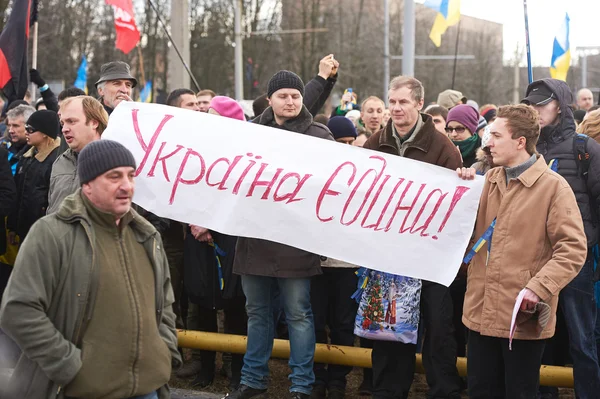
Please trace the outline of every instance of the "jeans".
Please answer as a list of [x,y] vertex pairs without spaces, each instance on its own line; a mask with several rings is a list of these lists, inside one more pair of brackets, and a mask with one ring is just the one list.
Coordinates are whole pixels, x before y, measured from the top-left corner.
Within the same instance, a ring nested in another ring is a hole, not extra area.
[[291,352],[289,362],[289,366],[292,372],[289,378],[291,382],[290,392],[298,392],[310,395],[314,381],[313,364],[315,345],[315,337],[313,317],[310,302],[310,278],[281,278],[246,275],[242,275],[242,285],[246,298],[246,308],[248,319],[248,334],[247,349],[242,370],[241,384],[257,389],[267,389],[269,373],[268,362],[272,351],[274,334],[273,308],[275,287],[278,287],[288,326]]
[[[576,396],[582,399],[597,398],[600,391],[600,369],[597,356],[596,341],[594,333],[596,325],[596,307],[593,284],[593,263],[590,256],[579,273],[560,293],[559,300],[560,309],[565,319],[566,325],[568,331],[570,354],[573,362],[574,382]],[[556,388],[543,387],[540,391],[552,397],[557,397],[558,392]],[[555,358],[552,364],[558,363]]]
[[[453,325],[453,307],[449,288],[436,283],[424,281],[421,296],[421,312],[426,332],[423,347],[423,362],[429,387],[428,398],[460,398],[460,380],[456,366],[456,354],[457,350]],[[374,341],[372,354],[373,368],[373,398],[395,398],[407,395],[413,380],[416,345],[394,342]]]
[[[314,315],[315,332],[317,343],[328,343],[326,327],[329,326],[331,345],[354,346],[354,326],[358,305],[356,301],[350,297],[356,291],[357,281],[356,269],[350,268],[340,268],[324,267],[322,275],[314,276],[311,281],[311,303]],[[346,377],[352,370],[352,366],[326,365],[322,363],[315,363],[314,367],[315,379],[315,385],[321,385],[338,388],[344,390],[346,386]]]
[[467,364],[468,382],[468,393],[470,399],[536,399],[539,383],[539,375],[542,356],[546,340],[513,340],[512,344],[513,348],[509,351],[509,339],[483,336],[476,332],[469,330],[468,343],[468,360]]
[[158,399],[158,395],[157,391],[155,391],[145,395],[140,395],[133,397],[132,397],[128,399]]

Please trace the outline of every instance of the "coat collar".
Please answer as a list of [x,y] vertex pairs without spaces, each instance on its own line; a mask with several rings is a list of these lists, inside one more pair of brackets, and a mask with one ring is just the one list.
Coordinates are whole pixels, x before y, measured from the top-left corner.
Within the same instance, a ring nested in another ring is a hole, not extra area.
[[[528,188],[532,187],[543,174],[548,171],[548,167],[542,155],[538,155],[537,161],[529,168],[518,177],[518,179],[524,186]],[[498,167],[493,171],[496,173],[489,173],[487,178],[490,183],[496,184],[503,189],[506,187],[506,173],[503,167]]]
[[[420,113],[421,121],[421,127],[415,131],[406,143],[408,148],[416,148],[426,153],[430,150],[434,137],[435,126],[433,123],[432,117],[426,114]],[[394,135],[393,122],[391,117],[379,138],[379,146],[386,146],[395,148],[397,153],[399,153],[399,149]]]
[[61,140],[58,136],[52,143],[51,145],[47,146],[44,150],[37,152],[36,151],[35,147],[31,147],[24,155],[23,157],[28,158],[34,157],[40,162],[44,162],[47,157],[57,148],[60,146]]
[[279,126],[275,121],[274,114],[272,108],[273,107],[269,107],[257,118],[254,121],[262,125],[282,128],[289,131],[300,133],[305,133],[313,123],[313,119],[312,116],[306,107],[303,104],[300,114],[296,117],[285,122],[283,126]]

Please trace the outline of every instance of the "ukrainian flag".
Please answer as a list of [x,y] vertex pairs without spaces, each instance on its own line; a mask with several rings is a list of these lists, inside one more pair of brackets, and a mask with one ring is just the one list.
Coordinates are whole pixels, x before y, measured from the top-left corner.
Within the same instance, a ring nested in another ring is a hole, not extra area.
[[140,96],[138,100],[139,102],[150,103],[151,101],[152,87],[152,83],[151,81],[147,81],[145,85],[141,91],[140,92]]
[[433,43],[439,48],[441,44],[441,37],[446,31],[449,26],[452,26],[458,23],[460,18],[460,0],[426,0],[424,5],[437,11],[438,13],[429,36]]
[[85,55],[83,55],[82,60],[77,72],[77,76],[75,82],[74,81],[74,86],[82,90],[87,94],[88,93],[87,82],[87,73],[88,65],[87,60]]
[[552,58],[550,70],[551,77],[555,79],[566,81],[567,76],[571,60],[569,37],[570,26],[570,19],[567,13],[559,31],[554,40]]

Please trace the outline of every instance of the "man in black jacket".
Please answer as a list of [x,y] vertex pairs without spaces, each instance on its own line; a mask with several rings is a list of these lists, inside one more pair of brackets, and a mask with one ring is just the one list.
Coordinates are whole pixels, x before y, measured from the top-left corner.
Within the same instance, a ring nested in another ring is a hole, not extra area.
[[25,126],[26,122],[31,115],[35,112],[35,108],[28,105],[19,105],[7,112],[7,126],[11,145],[7,148],[9,152],[8,160],[14,176],[16,173],[17,164],[23,156],[31,147],[27,144]]
[[[6,247],[7,241],[5,223],[6,218],[13,209],[16,201],[16,190],[15,183],[8,160],[8,151],[3,148],[0,148],[0,255],[3,255],[6,251]],[[0,263],[0,299],[3,292],[12,268],[11,266]]]
[[[248,316],[248,342],[243,367],[240,387],[228,396],[231,399],[241,399],[260,398],[266,394],[268,383],[268,361],[272,350],[274,334],[273,321],[273,300],[276,286],[280,293],[288,324],[291,349],[289,365],[292,371],[291,376],[290,398],[301,399],[310,397],[314,380],[313,364],[315,345],[315,335],[313,317],[310,302],[310,278],[321,273],[320,260],[319,256],[293,247],[265,240],[239,237],[234,262],[234,273],[242,275],[242,285],[246,299],[246,309]],[[323,139],[334,140],[326,126],[313,122],[312,116],[303,102],[304,84],[297,75],[289,71],[279,71],[270,80],[268,86],[268,95],[271,106],[255,119],[255,123],[279,129],[283,135],[293,132]]]
[[[575,194],[583,220],[589,248],[588,258],[578,276],[561,291],[559,304],[567,325],[571,355],[573,362],[575,393],[578,398],[596,398],[600,389],[600,370],[597,357],[594,333],[596,317],[596,304],[594,299],[593,266],[593,257],[591,249],[598,243],[599,235],[600,175],[600,146],[594,139],[588,139],[584,149],[589,155],[589,165],[584,175],[583,163],[576,161],[578,140],[571,105],[573,101],[572,93],[565,82],[554,79],[542,79],[532,83],[527,88],[526,97],[522,102],[533,106],[540,114],[541,135],[537,145],[537,151],[544,156],[550,167],[566,179]],[[543,391],[557,397],[557,390],[544,387]],[[552,351],[547,348],[543,364],[553,360],[546,358]]]
[[47,109],[58,113],[59,108],[58,104],[58,100],[56,96],[50,88],[37,70],[32,68],[30,71],[30,81],[38,86],[40,92],[42,96],[43,103]]

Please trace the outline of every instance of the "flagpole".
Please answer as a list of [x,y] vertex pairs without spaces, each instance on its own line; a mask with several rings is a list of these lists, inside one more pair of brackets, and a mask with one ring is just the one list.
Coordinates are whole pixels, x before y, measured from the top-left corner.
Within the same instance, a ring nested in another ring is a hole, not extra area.
[[200,86],[197,81],[183,57],[178,48],[174,42],[168,30],[152,0],[148,0],[150,5],[155,12],[157,16],[157,18],[161,25],[170,42],[177,54],[179,58],[196,87],[197,91],[201,90]]
[[527,4],[527,0],[523,0],[524,6],[525,29],[526,39],[526,49],[527,53],[528,71],[528,77],[529,83],[533,83],[533,76],[531,58],[530,40],[529,29],[528,19]]
[[457,70],[458,52],[459,45],[460,31],[461,20],[459,20],[457,28],[457,32],[455,48],[454,63],[453,69],[452,82],[451,89],[454,90],[456,74]]
[[[37,70],[38,47],[38,23],[36,20],[33,27],[33,36],[32,59],[32,68]],[[35,103],[36,97],[36,88],[35,83],[32,82],[30,86],[31,86],[30,90],[32,101],[32,103]]]

